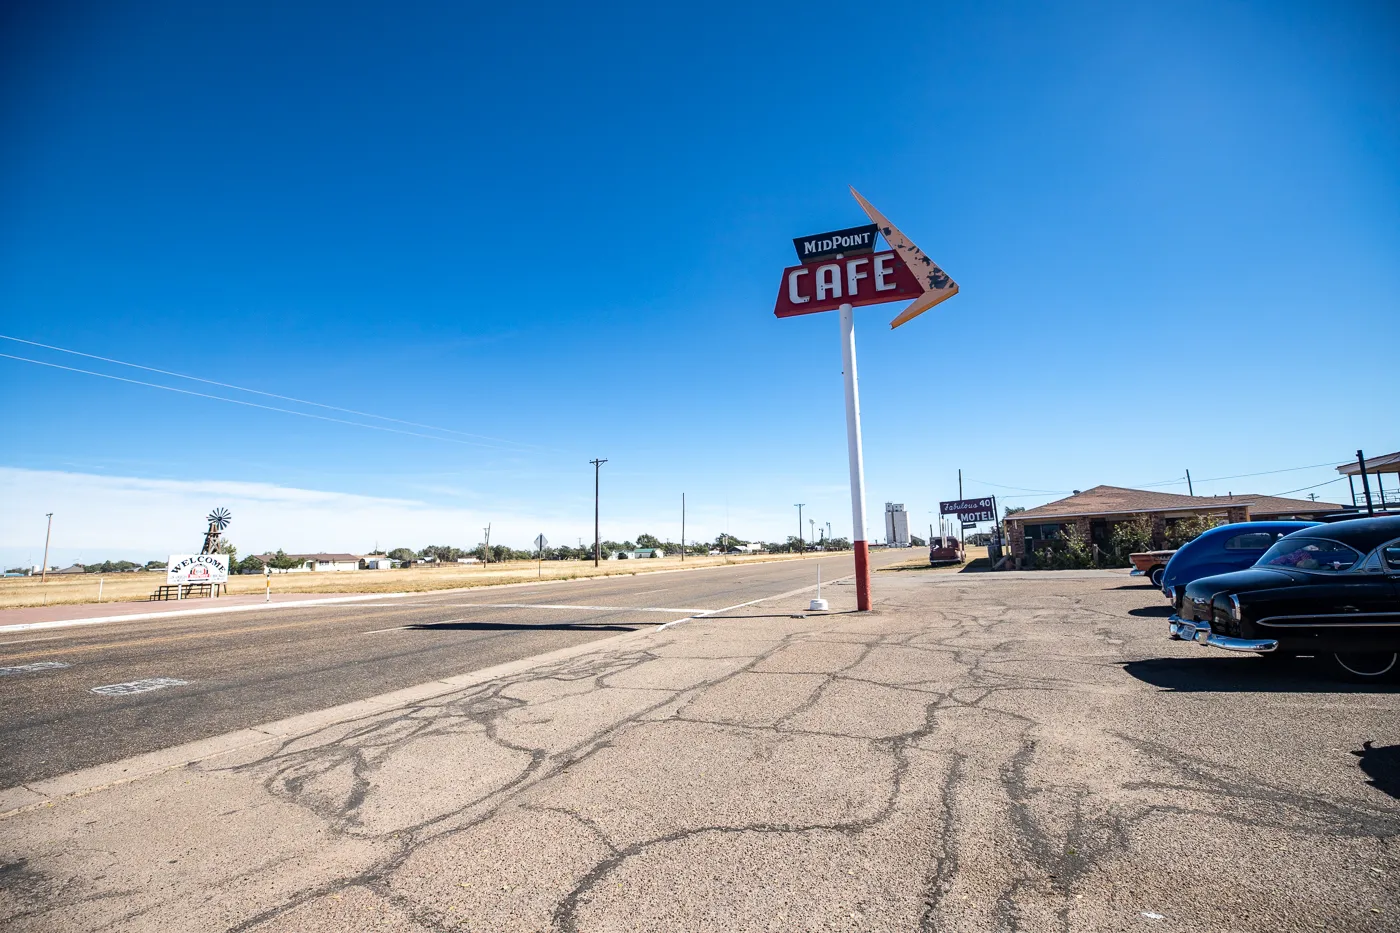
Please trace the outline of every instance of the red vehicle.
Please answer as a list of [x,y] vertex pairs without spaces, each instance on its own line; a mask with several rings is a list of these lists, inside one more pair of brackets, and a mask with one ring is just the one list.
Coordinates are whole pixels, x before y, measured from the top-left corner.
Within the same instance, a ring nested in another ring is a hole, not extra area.
[[955,536],[936,536],[930,540],[930,547],[929,560],[931,565],[955,563],[959,564],[965,562],[965,554],[962,543]]

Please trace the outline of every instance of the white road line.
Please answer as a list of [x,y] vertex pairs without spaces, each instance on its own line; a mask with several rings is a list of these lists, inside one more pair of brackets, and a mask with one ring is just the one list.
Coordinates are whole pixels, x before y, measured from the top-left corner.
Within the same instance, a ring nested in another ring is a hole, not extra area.
[[0,667],[0,676],[67,668],[71,666],[67,663],[61,662],[37,662],[29,664],[9,667]]
[[690,613],[717,612],[725,610],[709,610],[697,608],[641,607],[600,606],[596,605],[527,604],[520,603],[511,604],[452,604],[454,608],[538,609],[590,611],[609,612],[637,612]]
[[0,633],[18,632],[129,621],[136,621],[222,613],[245,612],[330,605],[386,599],[397,599],[412,595],[408,593],[389,593],[276,602],[254,603],[231,606],[130,614],[110,616],[0,625]]
[[[662,631],[672,626],[696,619],[703,618],[745,607],[768,600],[785,598],[815,589],[816,583],[779,594],[755,599],[719,609],[702,611],[695,615],[687,616],[664,623],[658,626],[656,631]],[[833,583],[853,578],[855,574],[831,581]]]
[[120,696],[177,686],[188,685],[188,681],[171,678],[149,678],[136,681],[102,686],[90,688],[90,692],[106,696]]
[[359,633],[360,634],[373,634],[405,630],[410,627],[407,625],[368,631]]

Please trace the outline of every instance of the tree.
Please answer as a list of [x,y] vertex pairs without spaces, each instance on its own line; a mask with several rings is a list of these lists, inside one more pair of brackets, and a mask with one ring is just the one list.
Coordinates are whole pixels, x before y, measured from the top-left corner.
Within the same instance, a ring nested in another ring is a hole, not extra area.
[[387,555],[391,560],[403,562],[411,562],[416,556],[414,551],[408,548],[400,547],[389,551]]
[[1022,506],[1013,506],[1007,505],[1004,510],[1004,517],[1008,517],[1014,514],[1026,511],[1026,508]]
[[300,558],[287,555],[280,547],[266,562],[267,566],[280,570],[288,570],[303,567],[304,561]]
[[1177,521],[1169,525],[1166,532],[1166,548],[1171,549],[1176,549],[1197,537],[1204,532],[1222,523],[1217,516],[1192,516]]
[[468,553],[452,546],[438,545],[429,545],[420,551],[420,556],[426,559],[435,559],[440,562],[447,563],[454,562],[460,557],[466,557]]
[[652,535],[643,533],[639,535],[635,542],[638,549],[652,549],[664,547],[662,542]]

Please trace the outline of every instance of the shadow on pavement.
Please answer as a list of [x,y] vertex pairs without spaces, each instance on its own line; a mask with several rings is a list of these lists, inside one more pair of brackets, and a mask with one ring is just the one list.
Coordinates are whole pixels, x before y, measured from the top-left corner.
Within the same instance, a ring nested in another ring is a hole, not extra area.
[[1134,583],[1104,588],[1107,590],[1160,590],[1149,582],[1144,583]]
[[1350,752],[1359,758],[1359,767],[1370,779],[1368,783],[1394,798],[1400,799],[1400,745],[1375,747],[1370,740],[1363,742],[1363,750]]
[[1313,658],[1245,656],[1205,656],[1198,658],[1156,658],[1130,662],[1122,665],[1125,672],[1146,683],[1173,692],[1231,692],[1352,693],[1400,693],[1396,685],[1376,684],[1353,685],[1325,676]]
[[1171,615],[1173,611],[1173,606],[1169,605],[1165,605],[1145,607],[1129,610],[1128,614],[1136,617],[1159,618],[1166,618]]
[[404,630],[445,631],[579,631],[602,632],[611,631],[626,632],[635,631],[642,626],[634,626],[607,624],[553,623],[545,624],[477,622],[450,622],[446,623],[424,623],[405,626]]

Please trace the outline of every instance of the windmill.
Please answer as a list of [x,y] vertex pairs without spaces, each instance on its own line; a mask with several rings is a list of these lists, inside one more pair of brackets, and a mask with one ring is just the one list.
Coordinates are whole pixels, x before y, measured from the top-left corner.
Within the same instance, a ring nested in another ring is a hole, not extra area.
[[221,534],[231,521],[231,513],[225,508],[219,507],[210,512],[206,519],[208,526],[203,547],[201,554],[210,554],[217,553],[221,543]]

